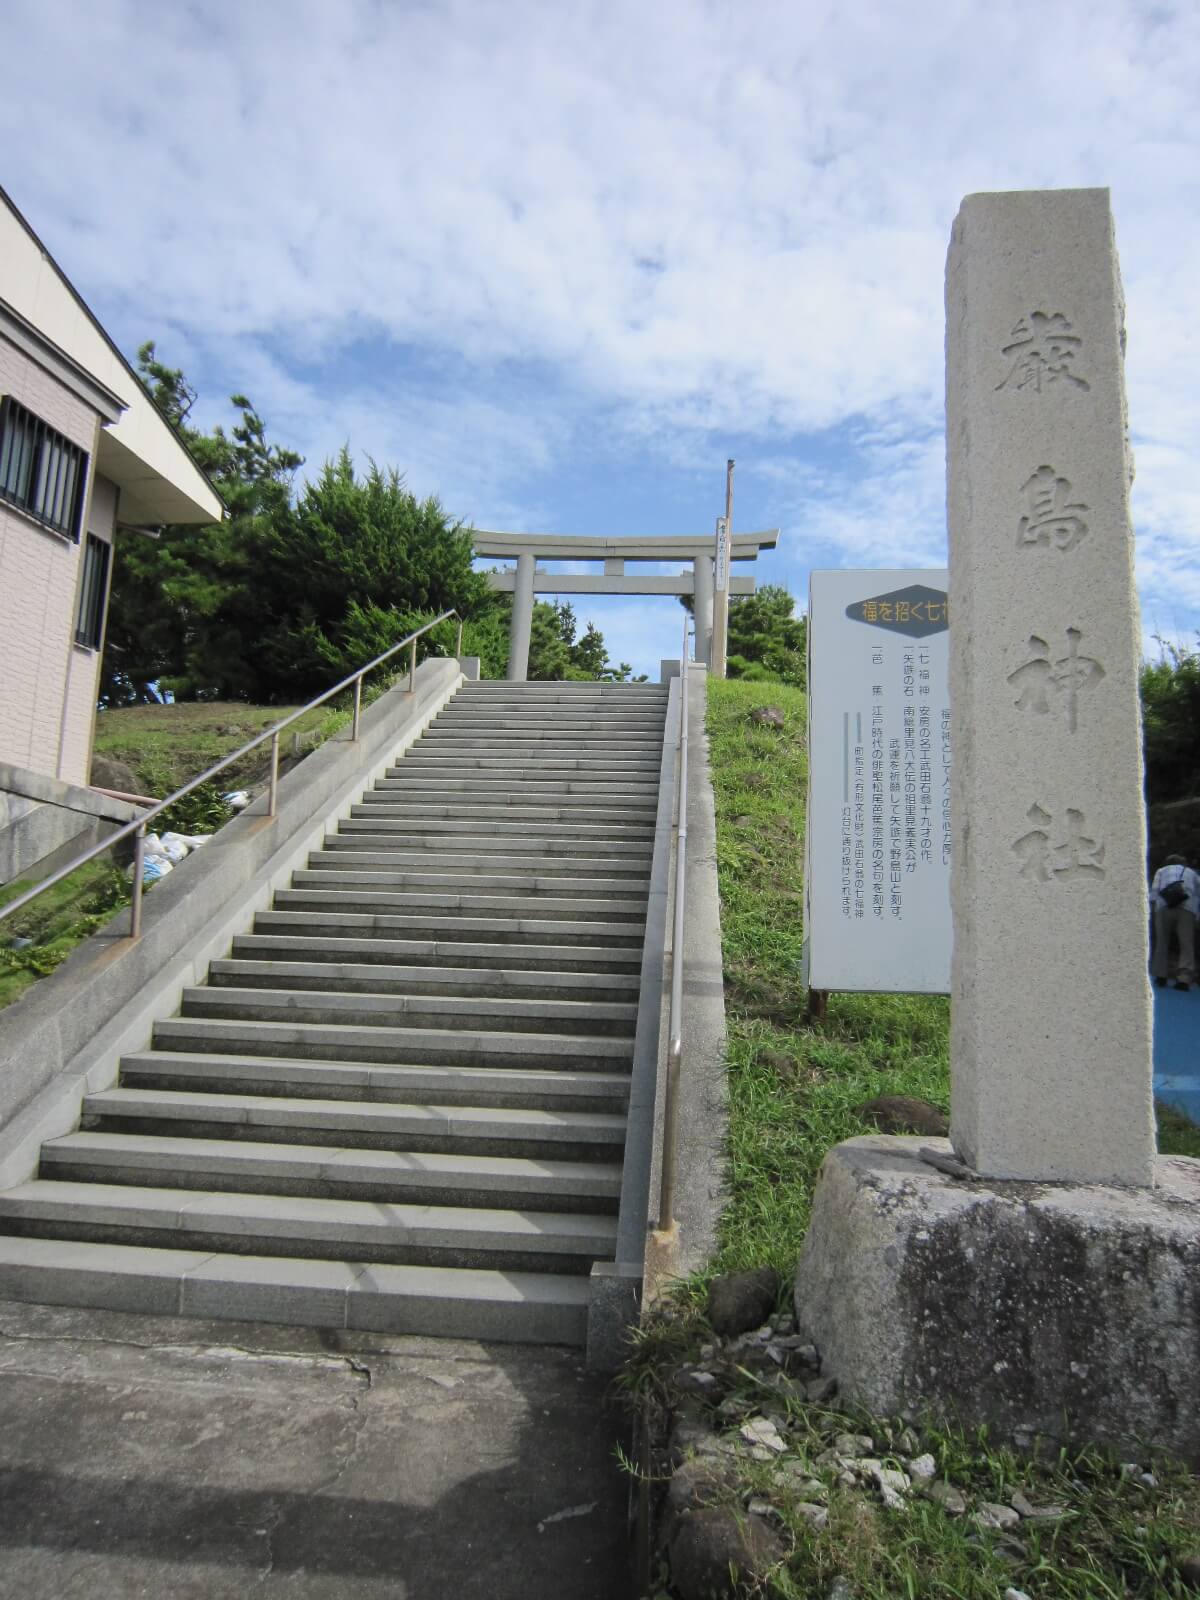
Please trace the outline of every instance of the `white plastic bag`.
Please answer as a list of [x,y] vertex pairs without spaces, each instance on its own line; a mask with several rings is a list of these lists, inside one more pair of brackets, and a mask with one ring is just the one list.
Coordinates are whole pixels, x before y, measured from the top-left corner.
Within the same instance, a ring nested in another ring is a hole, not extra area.
[[250,802],[250,795],[245,789],[224,793],[221,797],[233,810],[239,811],[247,806]]
[[184,837],[176,833],[168,832],[161,837],[161,853],[175,865],[185,859],[189,852],[190,846]]

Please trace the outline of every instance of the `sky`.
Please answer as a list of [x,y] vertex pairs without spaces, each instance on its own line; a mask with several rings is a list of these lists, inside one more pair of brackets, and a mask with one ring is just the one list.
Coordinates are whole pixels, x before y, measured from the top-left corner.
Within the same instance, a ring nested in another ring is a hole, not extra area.
[[[734,530],[780,528],[779,550],[757,563],[758,580],[785,584],[804,604],[810,568],[944,564],[944,255],[961,197],[985,189],[1110,186],[1127,303],[1129,408],[1137,471],[1132,499],[1145,638],[1194,642],[1200,614],[1200,6],[1088,0],[939,0],[939,4],[870,0],[655,1],[329,0],[0,0],[7,48],[0,55],[0,181],[128,357],[147,338],[198,387],[200,424],[230,419],[229,394],[249,393],[277,441],[302,451],[311,471],[342,447],[401,469],[410,487],[477,528],[591,534],[709,534],[724,505],[725,458],[736,458]],[[604,632],[612,655],[656,676],[659,657],[678,653],[680,609],[672,599],[578,601]]]

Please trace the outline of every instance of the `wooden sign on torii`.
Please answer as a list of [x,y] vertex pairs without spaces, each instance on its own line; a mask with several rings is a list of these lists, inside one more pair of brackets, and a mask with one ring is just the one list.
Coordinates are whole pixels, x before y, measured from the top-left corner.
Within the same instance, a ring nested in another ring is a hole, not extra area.
[[[507,680],[526,681],[534,594],[693,595],[696,623],[696,660],[709,665],[713,630],[713,536],[588,536],[480,531],[474,533],[475,552],[479,557],[516,560],[516,569],[488,573],[491,589],[514,594]],[[733,534],[730,561],[754,561],[761,551],[777,548],[779,529]],[[536,564],[538,559],[603,563],[602,574],[569,574],[538,572]],[[659,563],[678,560],[691,561],[692,571],[668,575],[626,574],[626,563]],[[731,576],[728,589],[732,597],[755,593],[755,578]]]

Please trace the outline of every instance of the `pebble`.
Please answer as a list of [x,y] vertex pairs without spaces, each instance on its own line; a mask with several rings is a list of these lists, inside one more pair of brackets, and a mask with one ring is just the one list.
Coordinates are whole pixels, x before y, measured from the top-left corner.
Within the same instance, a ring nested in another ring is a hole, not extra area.
[[826,1600],[855,1600],[855,1590],[850,1580],[842,1576],[837,1576],[833,1581],[827,1593]]
[[1156,1477],[1153,1473],[1147,1471],[1139,1474],[1138,1481],[1148,1488],[1154,1489],[1158,1487],[1158,1481]]
[[762,1416],[750,1418],[740,1429],[740,1437],[749,1445],[752,1458],[758,1460],[770,1460],[773,1456],[783,1454],[787,1447],[774,1422]]
[[898,1509],[906,1504],[906,1495],[911,1486],[911,1482],[907,1474],[899,1470],[886,1468],[876,1462],[871,1468],[870,1475],[879,1490],[884,1505],[890,1509]]
[[831,1377],[823,1377],[815,1380],[805,1385],[805,1396],[808,1402],[814,1404],[825,1404],[837,1394],[837,1381]]
[[1064,1505],[1052,1504],[1040,1507],[1034,1506],[1020,1490],[1015,1490],[1010,1497],[1010,1502],[1014,1509],[1024,1518],[1038,1520],[1056,1520],[1066,1515],[1067,1509]]
[[1013,1587],[1008,1587],[1004,1592],[1003,1600],[1031,1600],[1026,1592]]
[[965,1496],[954,1486],[942,1480],[931,1484],[925,1492],[930,1499],[941,1505],[949,1516],[961,1516],[966,1512],[967,1504]]
[[823,1506],[809,1502],[799,1502],[793,1507],[794,1513],[802,1518],[817,1532],[823,1531],[827,1527],[829,1520],[829,1511]]
[[753,1496],[745,1503],[748,1514],[779,1519],[781,1515],[777,1507],[759,1496]]
[[1019,1513],[1009,1506],[995,1503],[984,1502],[972,1516],[971,1521],[983,1528],[1005,1530],[1018,1526],[1020,1519]]
[[719,1380],[712,1372],[702,1369],[684,1370],[675,1375],[675,1386],[684,1392],[707,1396],[715,1393],[719,1388]]
[[898,1436],[893,1444],[897,1454],[907,1456],[917,1456],[919,1449],[919,1441],[915,1433],[910,1428],[905,1428]]
[[908,1460],[908,1470],[912,1479],[919,1482],[925,1482],[932,1481],[937,1476],[937,1466],[936,1461],[932,1454],[926,1453]]
[[874,1444],[870,1436],[860,1434],[840,1433],[833,1439],[831,1447],[834,1454],[845,1458],[870,1456],[874,1449]]

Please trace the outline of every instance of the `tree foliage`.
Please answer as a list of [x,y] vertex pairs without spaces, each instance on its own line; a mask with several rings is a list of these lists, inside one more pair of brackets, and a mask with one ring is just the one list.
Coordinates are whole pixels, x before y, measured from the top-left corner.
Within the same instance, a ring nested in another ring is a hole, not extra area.
[[[590,621],[580,637],[573,607],[567,602],[553,603],[538,601],[534,604],[531,622],[528,676],[531,681],[630,681],[632,670],[628,663],[611,664],[602,632]],[[481,677],[504,677],[507,671],[512,596],[493,592],[464,630],[464,652],[481,658]]]
[[1144,663],[1140,675],[1143,721],[1147,796],[1154,804],[1200,795],[1200,654],[1196,650],[1164,644],[1159,661]]
[[[159,362],[153,342],[140,348],[137,365],[146,390],[218,489],[230,513],[221,524],[164,528],[156,539],[126,534],[116,548],[100,697],[104,705],[144,704],[168,692],[178,699],[242,699],[260,703],[296,701],[319,691],[386,649],[430,617],[453,607],[464,616],[464,653],[481,656],[483,676],[505,675],[511,598],[490,592],[485,576],[474,571],[471,532],[447,515],[436,498],[417,499],[397,471],[370,463],[365,477],[357,477],[348,447],[296,493],[293,483],[303,457],[269,439],[265,422],[245,394],[230,397],[240,416],[228,432],[221,425],[206,434],[190,421],[197,394],[181,370]],[[602,635],[591,624],[580,639],[571,607],[537,604],[534,611],[530,677],[628,678],[630,668],[609,664]],[[453,649],[453,625],[423,640],[421,652]]]
[[[807,617],[795,615],[795,600],[782,585],[764,585],[753,595],[731,597],[729,603],[726,662],[726,673],[729,678],[782,681],[800,689],[807,685]],[[683,596],[680,601],[688,611],[694,613],[693,596]]]

